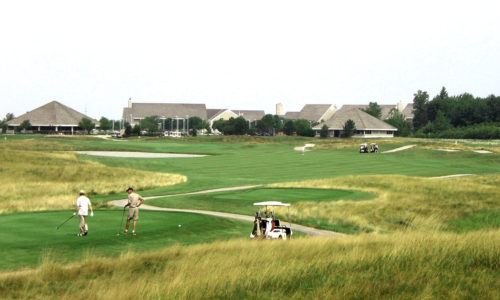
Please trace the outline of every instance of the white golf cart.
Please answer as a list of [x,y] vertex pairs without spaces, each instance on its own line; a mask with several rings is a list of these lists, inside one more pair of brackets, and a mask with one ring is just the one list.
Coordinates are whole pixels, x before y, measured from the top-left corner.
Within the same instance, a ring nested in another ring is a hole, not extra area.
[[359,152],[362,153],[368,153],[368,147],[366,143],[360,145],[360,149]]
[[[293,234],[291,227],[291,223],[287,226],[281,223],[280,219],[275,219],[274,208],[277,206],[281,206],[288,207],[288,220],[290,220],[290,214],[289,210],[290,204],[288,204],[276,201],[268,201],[266,202],[262,202],[254,203],[254,206],[259,206],[258,212],[256,212],[255,217],[253,230],[249,237],[252,239],[287,239],[291,239]],[[271,206],[271,210],[267,209]]]

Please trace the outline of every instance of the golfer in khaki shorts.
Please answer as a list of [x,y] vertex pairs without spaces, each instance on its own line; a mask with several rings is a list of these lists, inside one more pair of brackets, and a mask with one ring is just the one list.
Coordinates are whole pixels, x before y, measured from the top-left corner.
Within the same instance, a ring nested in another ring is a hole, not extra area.
[[80,197],[78,198],[76,202],[75,211],[73,214],[74,215],[78,214],[79,218],[79,227],[80,231],[78,235],[76,236],[86,236],[88,233],[88,226],[86,222],[86,221],[88,214],[88,212],[89,208],[91,212],[89,216],[93,217],[93,209],[90,200],[85,196],[85,192],[81,189],[79,192]]
[[133,226],[132,235],[136,235],[136,225],[137,221],[139,218],[139,206],[141,206],[144,201],[144,199],[139,195],[133,192],[133,188],[129,187],[127,190],[128,196],[128,202],[125,206],[125,207],[129,207],[126,225],[126,229],[124,230],[124,234],[128,234],[129,224],[130,226],[130,220],[133,220]]

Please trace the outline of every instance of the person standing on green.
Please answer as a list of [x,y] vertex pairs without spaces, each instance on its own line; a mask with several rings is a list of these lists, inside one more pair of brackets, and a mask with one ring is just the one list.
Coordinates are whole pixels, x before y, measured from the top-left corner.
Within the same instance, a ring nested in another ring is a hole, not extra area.
[[78,213],[79,219],[79,226],[80,232],[76,235],[79,236],[86,236],[88,233],[88,226],[86,222],[87,217],[89,208],[91,212],[89,216],[93,217],[93,209],[90,201],[88,197],[85,196],[85,192],[81,189],[79,192],[80,197],[76,200],[75,212],[72,214],[75,215]]
[[133,224],[132,235],[136,235],[136,225],[137,221],[139,218],[139,206],[141,206],[145,199],[143,198],[139,195],[133,192],[133,188],[130,186],[127,190],[128,196],[128,202],[125,206],[125,207],[129,207],[126,225],[126,229],[124,230],[124,234],[128,234],[129,227],[130,225],[130,221],[133,220]]

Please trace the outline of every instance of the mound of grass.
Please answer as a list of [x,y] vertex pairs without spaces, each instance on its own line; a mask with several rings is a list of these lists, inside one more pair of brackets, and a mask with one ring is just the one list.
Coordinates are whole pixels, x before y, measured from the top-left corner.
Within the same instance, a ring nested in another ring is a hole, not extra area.
[[[91,196],[97,194],[120,193],[126,196],[124,192],[127,186],[133,186],[137,189],[144,189],[167,186],[187,181],[184,176],[173,174],[139,171],[118,167],[108,167],[99,163],[88,161],[82,161],[77,158],[76,154],[64,152],[34,151],[15,149],[26,142],[25,148],[35,141],[20,141],[11,144],[0,151],[1,173],[0,189],[2,193],[0,200],[0,213],[68,208],[72,207],[76,201],[78,190],[83,189]],[[36,143],[35,145],[44,147],[45,143]]]
[[125,226],[125,219],[120,229],[122,211],[97,210],[94,217],[88,217],[89,233],[86,237],[77,237],[78,229],[78,217],[73,217],[57,231],[55,227],[71,216],[72,211],[58,211],[10,214],[0,216],[0,239],[2,243],[0,250],[0,269],[16,269],[37,266],[45,256],[61,264],[78,261],[90,253],[96,256],[116,257],[122,253],[131,250],[143,253],[154,249],[158,249],[176,244],[185,245],[211,242],[216,240],[227,239],[237,236],[246,238],[251,230],[251,223],[240,221],[193,214],[141,211],[138,223],[136,236],[126,235],[117,236],[117,232],[122,232]]
[[365,235],[344,239],[303,238],[285,242],[271,241],[260,242],[236,240],[184,247],[176,246],[153,253],[130,252],[117,258],[102,258],[89,255],[83,261],[64,266],[48,259],[37,269],[20,272],[0,274],[0,294],[7,298],[27,298],[48,299],[69,297],[80,299],[96,298],[107,299],[253,299],[257,298],[284,299],[420,299],[436,298],[443,299],[469,298],[498,299],[500,295],[499,283],[500,257],[496,243],[500,238],[499,230],[469,234],[431,234],[411,233],[388,235]]

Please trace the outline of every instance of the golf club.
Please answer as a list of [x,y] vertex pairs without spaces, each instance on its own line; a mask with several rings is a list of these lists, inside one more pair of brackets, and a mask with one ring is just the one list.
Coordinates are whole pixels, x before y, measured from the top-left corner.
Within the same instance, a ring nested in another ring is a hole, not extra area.
[[72,215],[62,223],[60,225],[56,226],[56,230],[57,230],[68,221],[73,217],[76,215]]
[[121,221],[120,227],[118,231],[117,236],[121,235],[120,234],[120,232],[122,228],[124,215],[126,207],[123,208],[123,209]]

